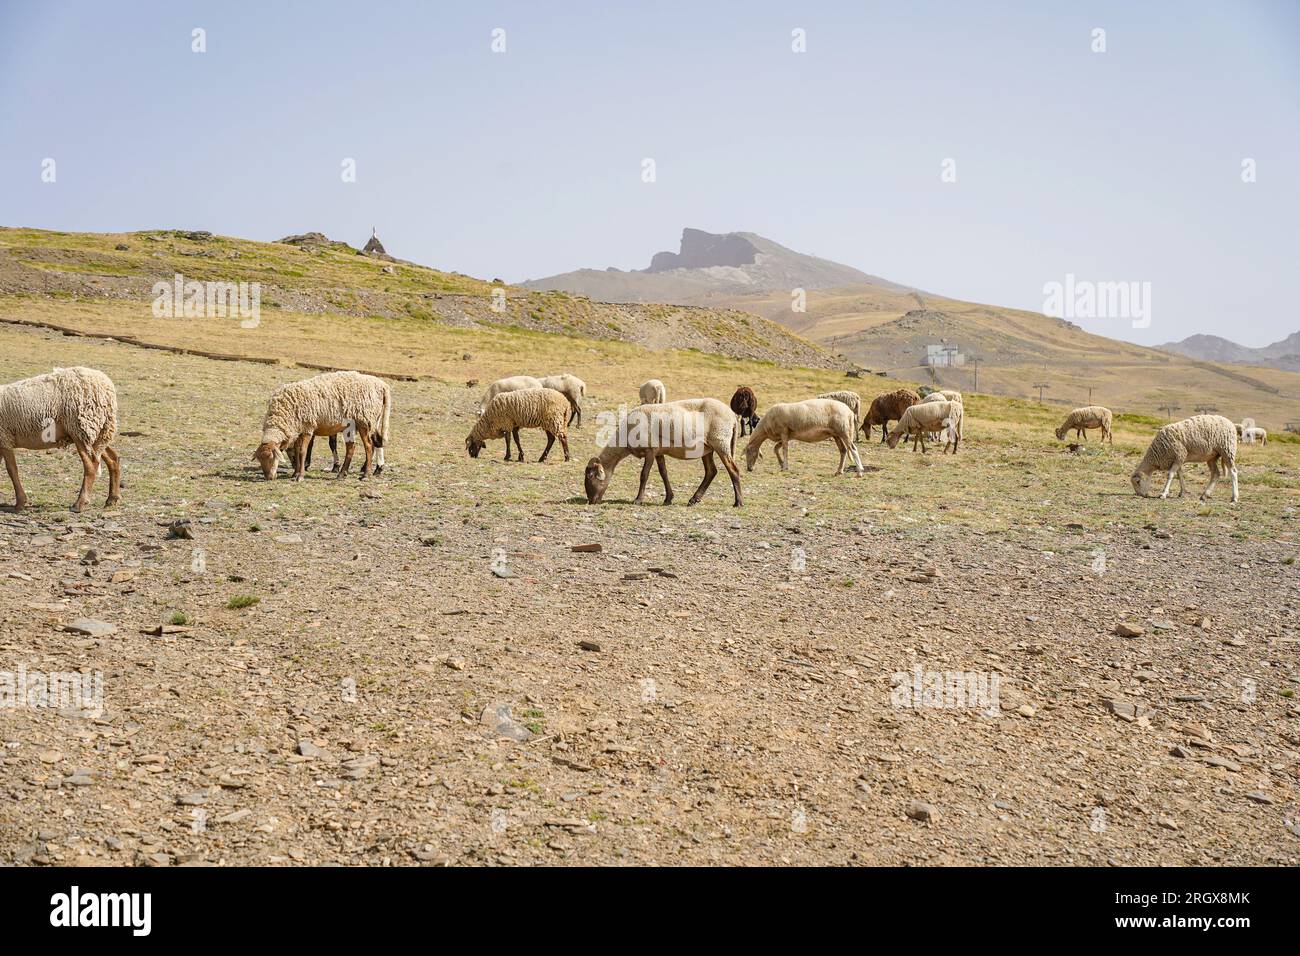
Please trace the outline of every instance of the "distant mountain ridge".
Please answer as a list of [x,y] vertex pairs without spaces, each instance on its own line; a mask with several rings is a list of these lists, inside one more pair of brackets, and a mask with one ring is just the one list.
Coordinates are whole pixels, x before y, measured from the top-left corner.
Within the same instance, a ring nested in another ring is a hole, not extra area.
[[648,269],[626,271],[613,268],[602,270],[588,268],[521,283],[525,288],[579,294],[598,301],[632,303],[647,302],[698,304],[715,296],[762,292],[806,290],[868,285],[904,292],[907,288],[835,262],[797,252],[749,231],[716,234],[693,228],[684,228],[678,252],[665,251],[654,254]]
[[1220,336],[1203,334],[1190,336],[1180,341],[1157,346],[1162,350],[1202,360],[1234,364],[1244,364],[1276,368],[1291,371],[1300,371],[1300,330],[1279,341],[1263,347],[1249,347],[1240,345]]

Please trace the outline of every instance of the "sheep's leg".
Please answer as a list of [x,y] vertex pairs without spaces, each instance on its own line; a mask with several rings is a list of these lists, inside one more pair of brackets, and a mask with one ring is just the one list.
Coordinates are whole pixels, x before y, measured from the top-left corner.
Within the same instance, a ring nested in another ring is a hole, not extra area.
[[540,463],[545,462],[546,458],[550,451],[555,441],[555,435],[548,431],[547,433],[547,441],[544,450],[538,460]]
[[518,453],[518,460],[521,464],[525,460],[524,455],[520,441],[520,429],[517,427],[512,430],[515,446]]
[[734,495],[734,507],[740,507],[742,503],[739,468],[733,458],[726,452],[719,451],[718,455],[732,482]]
[[1225,467],[1230,474],[1232,479],[1232,501],[1234,504],[1238,502],[1238,472],[1235,466],[1235,460],[1228,457],[1225,461]]
[[1162,499],[1167,499],[1170,488],[1171,487],[1177,466],[1175,465],[1168,470],[1167,479],[1166,483],[1160,497]]
[[336,478],[341,479],[348,473],[353,457],[356,443],[354,442],[345,442],[345,452],[343,461],[341,466],[336,474]]
[[109,493],[105,503],[105,507],[112,507],[119,503],[121,498],[120,489],[120,458],[114,449],[105,446],[102,456],[109,468]]
[[365,458],[364,463],[360,477],[360,480],[366,480],[371,474],[373,469],[374,455],[374,448],[368,427],[366,430],[358,429],[365,454]]
[[336,434],[329,436],[329,446],[333,459],[331,473],[337,473],[340,466],[340,461],[338,451],[338,438]]
[[687,505],[693,505],[698,503],[702,498],[717,472],[717,467],[713,460],[714,453],[711,450],[704,455],[702,459],[705,471],[704,477],[700,485],[690,499]]
[[1179,492],[1178,497],[1181,498],[1185,495],[1185,483],[1183,474],[1182,463],[1179,463],[1177,470],[1177,476],[1179,483]]
[[[663,504],[667,505],[671,503],[674,497],[667,470],[665,456],[660,455],[656,457],[658,471],[665,489],[665,495]],[[733,462],[731,467],[735,467]]]
[[650,471],[655,463],[657,456],[647,453],[644,458],[639,477],[638,491],[633,503],[638,505],[642,503]]
[[78,513],[84,509],[88,503],[91,492],[98,473],[98,460],[92,456],[88,448],[80,443],[76,443],[75,447],[83,465],[83,481],[77,498],[72,507],[72,511]]
[[508,430],[505,434],[505,454],[503,460],[508,462],[512,460],[511,441],[511,435]]
[[781,471],[788,471],[789,467],[788,460],[788,439],[783,438],[777,444],[776,449]]
[[840,458],[838,467],[834,474],[836,476],[843,474],[846,457],[847,456],[846,447],[841,439],[837,436],[832,436],[839,452]]
[[1211,459],[1208,463],[1210,474],[1210,481],[1200,497],[1204,500],[1210,497],[1215,486],[1220,476],[1218,465],[1216,459]]
[[314,434],[309,441],[306,452],[306,459],[304,465],[304,470],[309,470],[310,468],[314,446]]
[[0,448],[0,455],[4,460],[7,472],[13,486],[15,494],[15,510],[21,510],[27,506],[28,500],[20,481],[16,458],[13,449],[5,448]]
[[567,462],[571,460],[569,446],[566,433],[560,433],[559,438],[564,455],[564,460]]
[[864,469],[859,452],[856,446],[856,440],[849,445],[850,453],[855,465],[857,473],[859,477],[863,474]]
[[293,447],[293,481],[303,481],[307,462],[307,449],[314,436],[309,433],[304,433],[296,438]]

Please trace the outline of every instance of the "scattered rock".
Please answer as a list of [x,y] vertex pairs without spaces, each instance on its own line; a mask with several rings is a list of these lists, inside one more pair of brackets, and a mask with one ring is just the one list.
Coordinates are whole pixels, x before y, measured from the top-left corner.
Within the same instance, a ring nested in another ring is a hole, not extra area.
[[484,708],[480,715],[480,723],[489,729],[492,734],[519,742],[524,742],[532,738],[532,732],[513,718],[509,704],[504,702],[497,702]]
[[911,819],[916,821],[928,823],[933,822],[936,815],[936,811],[934,807],[927,803],[919,801],[912,801],[907,806],[905,810],[906,816]]
[[1134,638],[1142,636],[1145,632],[1144,628],[1129,623],[1121,622],[1115,626],[1114,633],[1119,636],[1125,638]]
[[78,634],[94,637],[107,637],[117,632],[116,626],[100,620],[89,618],[78,618],[68,624],[63,625],[62,630],[69,633]]

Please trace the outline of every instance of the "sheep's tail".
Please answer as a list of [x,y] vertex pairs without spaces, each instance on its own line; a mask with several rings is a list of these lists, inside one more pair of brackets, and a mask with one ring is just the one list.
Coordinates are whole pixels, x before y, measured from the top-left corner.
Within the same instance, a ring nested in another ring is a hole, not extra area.
[[391,418],[391,387],[386,387],[383,394],[383,409],[382,422],[379,446],[382,447],[386,444],[388,438]]

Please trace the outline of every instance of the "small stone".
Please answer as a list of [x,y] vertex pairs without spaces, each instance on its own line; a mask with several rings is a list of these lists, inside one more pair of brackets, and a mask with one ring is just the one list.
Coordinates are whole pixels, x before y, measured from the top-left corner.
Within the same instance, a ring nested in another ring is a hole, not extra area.
[[589,640],[582,640],[578,642],[579,648],[585,651],[597,652],[601,652],[601,645],[597,642]]
[[284,544],[301,544],[302,540],[301,536],[294,534],[277,535],[274,540],[279,543]]
[[531,731],[513,718],[509,704],[504,702],[497,702],[484,708],[480,715],[480,723],[487,727],[492,734],[520,742],[525,742],[533,736]]
[[85,635],[92,637],[104,637],[114,634],[117,630],[116,626],[100,620],[87,618],[78,618],[70,623],[63,625],[62,630],[69,633]]
[[905,812],[907,817],[916,821],[928,823],[933,822],[936,812],[934,807],[927,803],[919,801],[912,801],[906,808]]
[[1035,708],[1027,704],[1017,707],[1017,713],[1024,717],[1031,718],[1035,716],[1036,712]]
[[177,804],[185,806],[200,806],[208,801],[210,794],[206,788],[188,793],[179,795],[175,798]]
[[1260,791],[1253,791],[1245,794],[1246,798],[1256,803],[1268,805],[1275,803],[1274,798],[1267,794]]
[[571,547],[571,551],[581,553],[600,553],[603,549],[602,545],[598,543],[591,544],[575,545]]
[[1121,622],[1115,626],[1114,633],[1119,636],[1125,638],[1134,638],[1142,636],[1145,632],[1143,628],[1139,626]]
[[173,521],[169,526],[167,537],[171,539],[183,539],[192,540],[193,536],[191,526],[191,522],[187,519],[181,519]]
[[1203,758],[1204,762],[1208,765],[1225,769],[1231,772],[1239,772],[1241,769],[1241,765],[1229,759],[1215,755],[1211,755]]
[[297,751],[301,756],[309,758],[329,758],[329,753],[325,749],[318,746],[308,740],[299,740],[297,746]]
[[446,666],[452,670],[461,671],[465,670],[465,662],[462,658],[456,657],[454,658],[449,658],[446,662]]
[[1158,819],[1158,825],[1163,828],[1174,831],[1179,830],[1179,824],[1175,821],[1166,817],[1162,817]]

